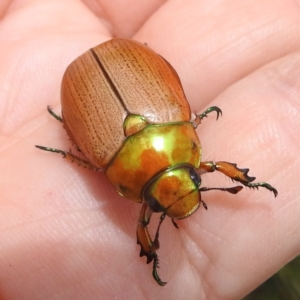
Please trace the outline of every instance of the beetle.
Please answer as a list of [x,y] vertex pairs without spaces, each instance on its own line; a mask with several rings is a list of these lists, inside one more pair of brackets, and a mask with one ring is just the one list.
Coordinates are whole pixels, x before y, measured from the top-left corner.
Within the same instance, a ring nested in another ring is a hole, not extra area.
[[[192,114],[178,75],[172,66],[162,57],[145,45],[132,40],[120,39],[112,39],[89,50],[79,57],[69,65],[64,74],[61,87],[62,118],[48,107],[49,113],[62,123],[75,147],[81,154],[76,155],[59,149],[36,145],[39,149],[61,154],[66,158],[92,170],[103,171],[118,193],[128,199],[142,204],[137,227],[137,243],[141,246],[140,256],[146,256],[148,263],[153,262],[152,274],[158,284],[163,286],[167,283],[162,281],[157,272],[158,267],[159,229],[166,216],[170,217],[173,223],[177,227],[175,220],[186,218],[195,212],[201,204],[207,209],[206,205],[201,198],[201,191],[218,190],[236,194],[244,187],[240,185],[228,188],[213,188],[201,187],[201,177],[204,173],[218,171],[249,188],[263,187],[273,192],[276,198],[278,191],[266,182],[253,183],[255,177],[248,176],[249,169],[240,169],[235,164],[223,161],[201,161],[201,145],[195,129],[209,113],[215,112],[218,118],[223,112],[215,106],[209,108],[201,114],[196,113]],[[161,214],[155,237],[151,238],[147,228],[153,212]]]

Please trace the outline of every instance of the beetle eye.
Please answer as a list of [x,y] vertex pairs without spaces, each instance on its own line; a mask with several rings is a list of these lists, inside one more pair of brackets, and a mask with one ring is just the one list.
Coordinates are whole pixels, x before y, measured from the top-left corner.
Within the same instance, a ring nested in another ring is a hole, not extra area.
[[191,179],[194,183],[196,185],[199,187],[201,183],[201,179],[199,175],[198,174],[195,169],[191,168],[189,171],[190,177]]

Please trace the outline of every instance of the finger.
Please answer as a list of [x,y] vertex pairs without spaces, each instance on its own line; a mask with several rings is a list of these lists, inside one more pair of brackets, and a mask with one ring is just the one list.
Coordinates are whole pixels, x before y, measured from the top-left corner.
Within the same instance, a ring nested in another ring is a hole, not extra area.
[[232,84],[265,64],[291,53],[300,47],[299,28],[300,24],[299,11],[294,1],[279,0],[275,4],[272,0],[256,2],[249,0],[242,3],[238,1],[206,2],[190,1],[188,6],[185,2],[175,1],[166,3],[142,28],[135,38],[146,42],[172,64],[178,72],[189,100],[198,110],[200,102],[202,107]]
[[112,36],[119,37],[124,37],[131,38],[147,20],[153,14],[163,5],[165,1],[159,0],[148,0],[138,1],[132,0],[122,1],[106,1],[96,0],[98,1],[85,0],[86,5],[88,6],[99,19],[104,19],[107,26],[110,30]]

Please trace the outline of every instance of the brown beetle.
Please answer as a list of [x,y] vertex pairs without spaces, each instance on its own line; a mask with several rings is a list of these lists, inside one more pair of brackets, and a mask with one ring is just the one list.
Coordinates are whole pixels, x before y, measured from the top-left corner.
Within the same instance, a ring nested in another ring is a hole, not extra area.
[[[141,248],[140,256],[146,255],[148,264],[153,260],[153,276],[159,285],[166,285],[157,275],[158,259],[156,252],[159,247],[159,228],[165,216],[169,216],[176,227],[175,219],[183,219],[195,212],[201,204],[206,205],[201,199],[201,192],[212,190],[220,190],[235,194],[241,190],[242,186],[226,188],[209,188],[201,187],[201,174],[218,171],[250,188],[265,187],[277,196],[277,190],[266,182],[250,183],[256,178],[247,176],[249,169],[238,169],[235,164],[224,162],[201,162],[201,145],[195,129],[210,112],[215,111],[218,117],[221,111],[218,107],[211,107],[201,114],[192,114],[177,73],[167,61],[143,44],[125,39],[113,39],[91,49],[82,55],[69,65],[64,75],[61,88],[62,118],[58,116],[48,107],[48,111],[57,119],[62,122],[71,139],[84,158],[62,150],[41,146],[36,146],[40,149],[61,154],[70,160],[90,169],[104,171],[107,177],[119,194],[142,205],[137,231],[137,240]],[[162,213],[154,240],[150,237],[147,227],[153,212]]]

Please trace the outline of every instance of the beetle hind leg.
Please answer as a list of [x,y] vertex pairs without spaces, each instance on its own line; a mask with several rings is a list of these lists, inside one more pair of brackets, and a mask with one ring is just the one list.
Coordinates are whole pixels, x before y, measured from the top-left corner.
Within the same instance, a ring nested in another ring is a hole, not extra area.
[[56,119],[62,123],[63,121],[62,117],[59,116],[55,113],[54,112],[50,106],[47,106],[47,110],[51,115],[52,116]]
[[59,149],[53,148],[37,145],[35,145],[35,147],[42,150],[60,154],[65,158],[72,162],[76,162],[79,165],[87,169],[94,170],[98,171],[101,170],[96,168],[86,160],[83,159],[74,155],[70,152],[67,152]]
[[[236,164],[231,163],[222,161],[218,162],[215,162],[210,161],[206,162],[201,162],[200,167],[200,173],[202,174],[207,172],[211,172],[218,171],[222,173],[230,178],[235,181],[239,182],[245,186],[258,189],[259,187],[263,187],[274,193],[275,198],[278,194],[277,190],[269,184],[265,182],[252,183],[255,179],[255,177],[252,177],[248,176],[249,169],[245,168],[246,169],[241,169],[236,166]],[[230,192],[232,191],[228,190],[226,191]]]
[[192,120],[193,125],[195,128],[200,124],[203,119],[207,117],[208,114],[212,112],[216,112],[217,114],[217,118],[216,118],[218,121],[219,116],[222,115],[222,111],[219,107],[215,106],[211,106],[213,107],[210,107],[202,113],[200,114],[195,113],[195,118],[196,119]]

